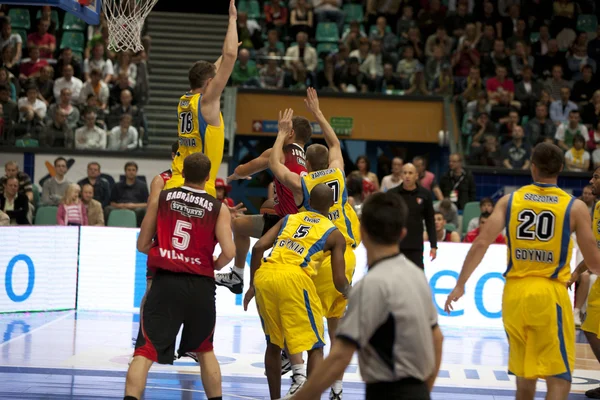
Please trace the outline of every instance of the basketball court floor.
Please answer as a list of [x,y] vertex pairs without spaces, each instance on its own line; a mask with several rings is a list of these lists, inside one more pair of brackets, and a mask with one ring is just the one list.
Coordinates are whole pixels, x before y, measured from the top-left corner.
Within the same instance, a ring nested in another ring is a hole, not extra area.
[[[132,337],[136,336],[139,324],[139,314],[71,311],[60,312],[0,314],[0,399],[122,399],[126,372],[132,349]],[[507,342],[503,330],[442,328],[445,335],[443,361],[433,396],[437,400],[502,400],[514,398],[514,378],[506,374],[507,356]],[[218,317],[215,335],[215,349],[223,370],[223,399],[268,399],[268,390],[263,366],[264,338],[259,321],[250,317]],[[199,377],[197,364],[189,358],[177,360],[173,366],[154,366],[150,372],[145,399],[206,399]],[[578,332],[577,359],[571,399],[585,399],[583,392],[600,384],[600,367],[589,350],[582,335]],[[356,357],[345,372],[344,400],[364,399],[364,388],[360,380]],[[537,398],[543,398],[545,387],[540,383]],[[286,392],[289,384],[288,375],[282,384]]]

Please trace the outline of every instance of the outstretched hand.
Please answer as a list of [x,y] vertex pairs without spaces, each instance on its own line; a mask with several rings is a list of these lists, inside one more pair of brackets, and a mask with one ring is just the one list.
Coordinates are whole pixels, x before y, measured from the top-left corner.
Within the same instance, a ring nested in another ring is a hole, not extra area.
[[243,305],[244,311],[247,311],[249,303],[253,299],[255,295],[255,291],[253,287],[250,287],[246,293],[244,297]]
[[456,286],[449,295],[447,299],[443,310],[449,314],[453,311],[453,307],[452,303],[455,302],[461,298],[464,294],[464,287],[462,286]]
[[291,133],[292,129],[292,120],[294,111],[290,107],[283,112],[283,114],[280,110],[279,115],[279,121],[278,125],[280,134],[288,135]]
[[231,183],[232,181],[239,180],[250,180],[253,178],[250,176],[244,176],[240,175],[235,172],[234,173],[227,177],[227,183]]
[[245,211],[247,211],[247,208],[245,208],[243,203],[240,203],[233,207],[228,207],[230,212],[231,218],[232,220],[240,217],[243,216]]
[[310,87],[307,90],[307,96],[305,100],[304,98],[304,102],[310,112],[314,114],[320,111],[319,102],[319,101],[316,90],[314,88]]

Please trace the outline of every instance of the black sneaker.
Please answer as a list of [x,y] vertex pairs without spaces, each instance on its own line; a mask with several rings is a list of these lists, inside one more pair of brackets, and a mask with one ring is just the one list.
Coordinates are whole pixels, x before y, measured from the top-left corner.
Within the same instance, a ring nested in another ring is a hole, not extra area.
[[589,398],[598,399],[600,399],[600,387],[594,389],[592,389],[585,392],[585,396]]
[[242,277],[232,270],[229,272],[223,273],[219,273],[215,274],[215,281],[216,285],[227,287],[229,290],[235,294],[243,294],[243,277]]

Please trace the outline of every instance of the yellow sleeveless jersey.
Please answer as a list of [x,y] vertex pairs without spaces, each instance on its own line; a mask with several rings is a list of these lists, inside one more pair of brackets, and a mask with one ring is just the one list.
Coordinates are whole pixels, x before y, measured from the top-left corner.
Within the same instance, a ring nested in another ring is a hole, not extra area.
[[510,195],[506,217],[506,222],[508,237],[508,265],[505,278],[540,277],[555,279],[561,282],[567,282],[571,276],[570,263],[573,248],[571,239],[570,218],[571,208],[575,199],[571,195],[554,185],[534,183],[523,187]]
[[347,246],[354,248],[360,244],[360,240],[359,219],[354,209],[348,202],[348,197],[344,172],[337,168],[311,172],[302,178],[303,200],[300,211],[313,211],[309,205],[309,201],[310,193],[315,186],[319,184],[325,184],[333,190],[334,196],[334,204],[330,209],[329,218],[345,237]]
[[263,258],[263,266],[276,266],[280,268],[284,266],[289,266],[293,268],[300,266],[309,277],[316,273],[316,268],[325,256],[323,251],[326,241],[330,235],[336,228],[333,224],[327,217],[315,212],[307,211],[294,214],[290,214],[283,218],[282,225],[272,250],[268,257]]
[[207,124],[202,115],[201,110],[201,100],[202,94],[198,93],[195,94],[187,93],[180,98],[178,109],[178,125],[179,149],[177,155],[172,163],[173,176],[168,184],[168,188],[183,184],[182,172],[183,168],[183,161],[188,155],[199,152],[203,153],[211,160],[211,166],[210,177],[205,186],[205,190],[211,195],[216,197],[215,182],[220,165],[222,161],[224,149],[224,123],[222,114],[220,114],[220,121],[219,126],[214,126]]
[[594,207],[593,216],[593,225],[592,227],[597,244],[598,248],[600,248],[600,201],[597,201]]

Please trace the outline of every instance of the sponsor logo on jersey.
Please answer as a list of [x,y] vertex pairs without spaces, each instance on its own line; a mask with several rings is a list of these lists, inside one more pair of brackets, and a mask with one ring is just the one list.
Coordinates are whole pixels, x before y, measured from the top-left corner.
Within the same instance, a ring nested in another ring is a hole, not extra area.
[[186,217],[190,217],[203,218],[205,214],[205,210],[201,208],[191,207],[184,203],[176,202],[178,201],[174,201],[170,203],[170,210],[177,212]]
[[183,100],[181,101],[180,102],[180,107],[185,108],[189,107],[190,101],[188,100]]

